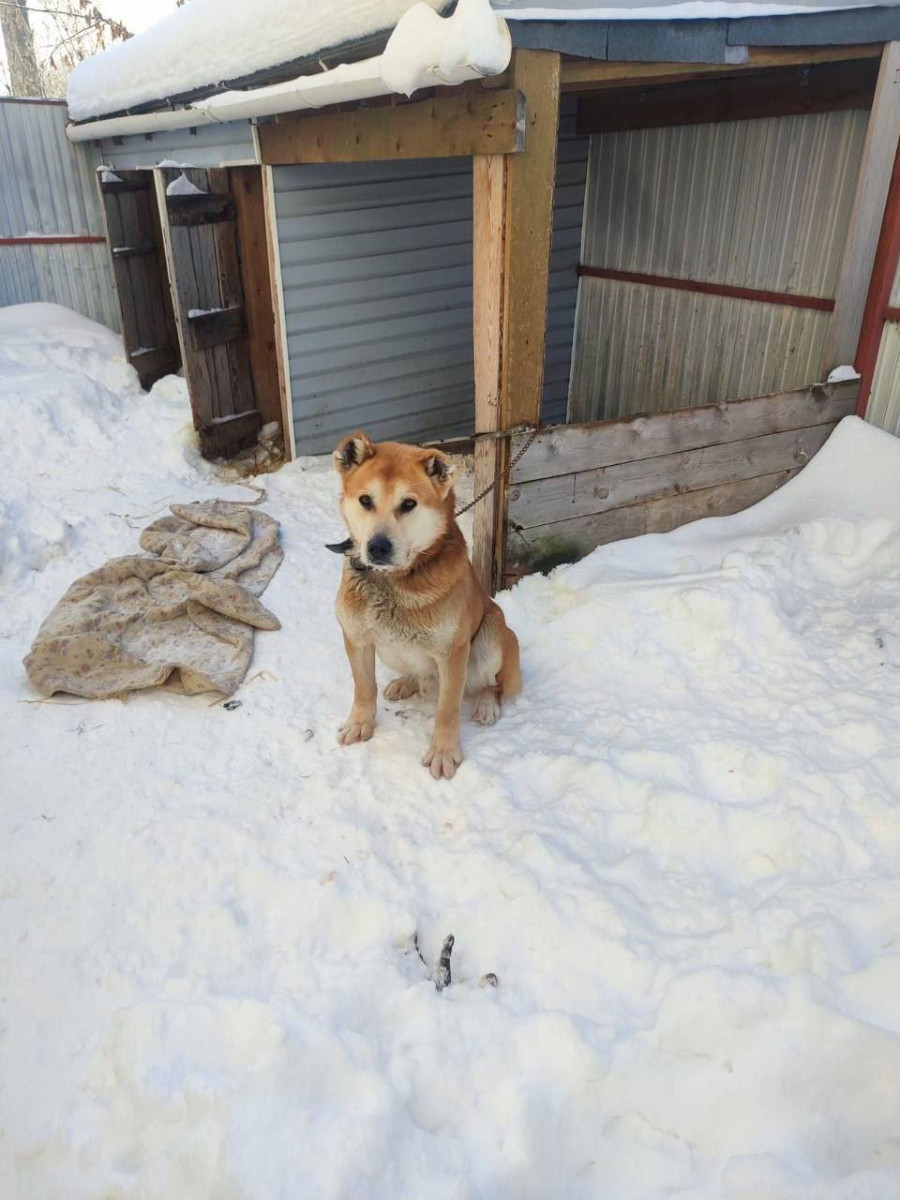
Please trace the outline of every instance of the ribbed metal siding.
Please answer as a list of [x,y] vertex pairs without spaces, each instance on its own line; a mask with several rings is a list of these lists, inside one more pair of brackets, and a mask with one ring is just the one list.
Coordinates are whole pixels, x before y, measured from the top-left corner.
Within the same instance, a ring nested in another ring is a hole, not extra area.
[[[299,454],[329,451],[341,435],[361,425],[380,438],[425,440],[468,435],[474,428],[472,317],[472,172],[469,158],[407,162],[280,167],[273,170],[297,449]],[[555,203],[544,402],[545,419],[564,419],[574,321],[576,277],[588,140],[574,137],[574,115],[570,108],[562,125]]]
[[473,419],[471,162],[467,158],[385,163],[276,167],[274,179],[297,453],[329,451],[343,433],[363,425],[374,437],[419,440],[471,433]]
[[542,418],[547,423],[564,422],[566,418],[578,287],[577,269],[580,253],[589,143],[589,138],[577,136],[575,132],[576,100],[564,97],[561,104],[551,252]]
[[[63,105],[19,103],[7,100],[0,103],[0,237],[64,235],[103,236],[104,230],[95,171],[100,159],[94,147],[72,145],[65,136],[65,109]],[[40,301],[60,303],[117,330],[118,318],[106,245],[89,244],[0,246],[0,305]]]
[[[582,260],[588,265],[826,297],[834,296],[867,120],[865,112],[841,112],[595,136],[591,141]],[[828,313],[585,277],[581,280],[571,403],[572,419],[585,420],[711,403],[809,383],[819,378]]]
[[217,167],[225,164],[254,163],[255,155],[250,122],[237,121],[185,129],[163,131],[149,135],[125,137],[117,140],[105,139],[99,144],[103,162],[122,169],[135,169],[154,166],[167,160],[199,167]]

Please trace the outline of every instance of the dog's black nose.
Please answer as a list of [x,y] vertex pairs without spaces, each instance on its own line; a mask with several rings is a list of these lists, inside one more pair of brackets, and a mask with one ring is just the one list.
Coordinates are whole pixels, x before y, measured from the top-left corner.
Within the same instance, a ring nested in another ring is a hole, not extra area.
[[367,545],[367,551],[370,562],[380,565],[388,564],[391,558],[393,549],[392,543],[389,538],[383,535],[376,535],[370,539]]

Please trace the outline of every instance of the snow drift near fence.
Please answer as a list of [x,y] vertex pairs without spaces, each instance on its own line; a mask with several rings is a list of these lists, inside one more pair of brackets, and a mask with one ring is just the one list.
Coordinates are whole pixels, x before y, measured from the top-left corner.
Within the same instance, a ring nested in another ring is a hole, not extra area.
[[[0,314],[0,409],[14,435],[0,441],[0,731],[4,787],[0,816],[0,1177],[3,1200],[153,1198],[526,1200],[893,1200],[900,1192],[900,749],[900,442],[850,418],[795,481],[747,513],[600,549],[579,564],[523,582],[501,602],[521,641],[526,690],[494,728],[462,727],[466,760],[452,783],[435,784],[420,764],[432,720],[420,704],[383,705],[374,741],[343,751],[333,740],[350,702],[351,684],[332,608],[341,563],[321,545],[340,533],[331,463],[304,459],[267,478],[268,509],[281,523],[287,558],[266,593],[284,631],[260,642],[237,708],[156,694],[94,704],[34,703],[19,662],[39,617],[67,584],[179,497],[212,498],[224,485],[194,451],[183,381],[164,379],[145,397],[109,333],[42,305]],[[453,932],[453,984],[438,994],[410,941],[414,930],[429,963]],[[498,989],[477,986],[484,973],[497,973]]]

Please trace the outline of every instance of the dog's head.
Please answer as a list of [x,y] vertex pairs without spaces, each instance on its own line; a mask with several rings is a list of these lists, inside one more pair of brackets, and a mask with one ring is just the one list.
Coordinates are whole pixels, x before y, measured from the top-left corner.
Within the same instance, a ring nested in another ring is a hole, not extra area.
[[364,565],[381,569],[405,570],[443,535],[453,517],[453,464],[443,452],[392,443],[372,443],[364,433],[355,433],[344,439],[333,453],[335,467],[342,481],[341,510]]

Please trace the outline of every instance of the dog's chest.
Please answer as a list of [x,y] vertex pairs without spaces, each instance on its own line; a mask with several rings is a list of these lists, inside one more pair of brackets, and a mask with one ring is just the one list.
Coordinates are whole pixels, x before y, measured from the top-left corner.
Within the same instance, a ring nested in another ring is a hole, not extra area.
[[343,607],[341,619],[347,633],[354,640],[374,642],[377,651],[382,660],[399,670],[420,674],[445,651],[446,631],[443,622],[429,621],[423,613],[399,603],[389,583],[376,574],[367,574],[352,580],[352,603]]

